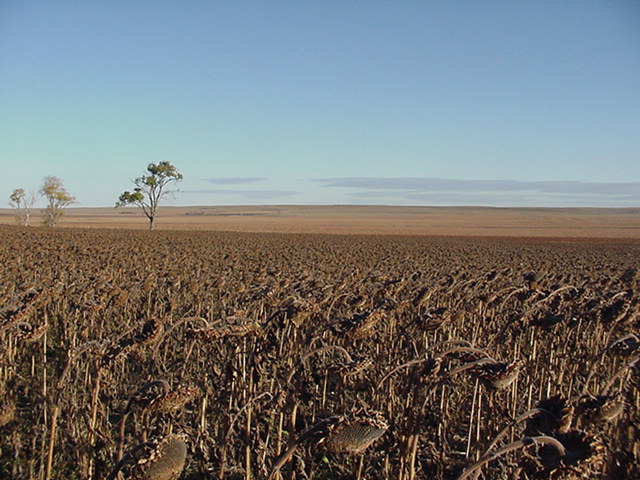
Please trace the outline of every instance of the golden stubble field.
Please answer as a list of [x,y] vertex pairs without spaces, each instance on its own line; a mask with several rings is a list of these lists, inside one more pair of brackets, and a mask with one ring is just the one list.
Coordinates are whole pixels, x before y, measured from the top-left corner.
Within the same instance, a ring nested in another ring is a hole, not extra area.
[[[625,224],[610,221],[584,235],[586,225],[603,212],[571,212],[551,230],[554,238],[472,237],[405,235],[235,232],[169,229],[161,216],[158,231],[116,228],[74,228],[72,213],[59,229],[0,227],[0,478],[19,479],[178,479],[396,479],[517,478],[521,479],[640,478],[640,325],[638,296],[640,245],[636,236],[610,233],[634,231],[634,212],[624,211]],[[217,213],[201,222],[266,220],[264,214]],[[505,216],[484,216],[483,222],[520,232],[520,228],[501,224]],[[361,228],[347,212],[343,228]],[[368,231],[384,228],[364,218]],[[301,219],[294,228],[309,228]],[[570,225],[575,235],[563,234]]]

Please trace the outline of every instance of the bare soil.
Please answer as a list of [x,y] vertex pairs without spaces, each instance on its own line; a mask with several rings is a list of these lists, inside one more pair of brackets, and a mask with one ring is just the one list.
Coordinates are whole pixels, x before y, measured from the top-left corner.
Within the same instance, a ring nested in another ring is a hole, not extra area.
[[[190,230],[247,232],[352,234],[509,237],[561,238],[640,239],[640,208],[611,209],[593,208],[524,208],[350,206],[213,206],[161,207],[156,220],[156,230]],[[60,227],[73,227],[147,229],[149,223],[140,210],[133,208],[68,208]],[[0,209],[0,224],[14,224],[13,212],[9,209]],[[41,225],[41,219],[35,211],[30,224]]]

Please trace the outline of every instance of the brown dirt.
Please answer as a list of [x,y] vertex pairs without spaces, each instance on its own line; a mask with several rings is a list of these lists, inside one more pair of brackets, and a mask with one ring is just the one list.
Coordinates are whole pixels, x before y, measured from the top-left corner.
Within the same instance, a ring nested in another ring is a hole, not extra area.
[[[193,230],[255,232],[364,234],[400,235],[519,237],[561,238],[640,239],[640,208],[614,209],[579,208],[516,208],[351,206],[193,206],[189,207],[162,207],[156,220],[156,228],[160,230]],[[60,226],[66,227],[124,228],[147,229],[148,222],[141,212],[134,208],[117,209],[111,208],[69,208]],[[12,210],[0,208],[0,224],[14,224]],[[36,211],[31,220],[31,225],[39,225],[41,221]]]

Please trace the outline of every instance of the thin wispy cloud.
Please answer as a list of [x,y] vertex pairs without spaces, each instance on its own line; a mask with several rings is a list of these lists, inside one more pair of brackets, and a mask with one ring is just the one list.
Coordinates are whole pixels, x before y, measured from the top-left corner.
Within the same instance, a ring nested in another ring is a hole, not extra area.
[[[283,188],[279,185],[266,177],[215,177],[203,179],[206,182],[220,187],[213,188],[191,189],[184,192],[188,194],[205,196],[210,197],[214,203],[218,202],[223,203],[246,202],[252,203],[283,202],[288,198],[303,193],[296,190]],[[261,182],[261,188],[246,188],[251,184],[257,184]]]
[[549,181],[530,182],[507,180],[463,180],[428,178],[347,177],[312,179],[323,187],[345,189],[349,197],[360,203],[393,203],[447,205],[541,206],[637,206],[640,202],[640,182],[611,183],[601,182]]
[[238,196],[248,200],[269,200],[288,197],[300,194],[301,192],[286,190],[265,190],[237,189],[207,189],[203,190],[192,190],[183,193],[198,194],[232,196]]
[[202,179],[209,183],[217,184],[222,185],[231,185],[253,183],[260,182],[266,180],[266,177],[221,177],[217,178],[208,178]]

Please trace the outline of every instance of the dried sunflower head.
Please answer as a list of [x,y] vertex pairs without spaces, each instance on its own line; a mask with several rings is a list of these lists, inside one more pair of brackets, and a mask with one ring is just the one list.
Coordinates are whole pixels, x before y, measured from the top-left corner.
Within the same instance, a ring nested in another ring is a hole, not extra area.
[[576,416],[586,421],[586,423],[593,423],[611,421],[618,417],[624,410],[625,405],[623,396],[618,394],[616,395],[600,395],[596,396],[586,395],[582,397],[575,410]]
[[640,337],[635,334],[629,334],[615,340],[608,345],[607,350],[615,355],[628,357],[629,356],[640,350]]
[[535,463],[529,459],[524,461],[524,466],[535,478],[559,480],[587,480],[600,477],[605,465],[605,446],[599,438],[578,430],[572,430],[565,433],[561,433],[554,436],[565,448],[565,454],[560,456],[556,450],[545,445],[539,448]]
[[359,453],[363,451],[384,434],[388,428],[388,424],[382,414],[378,412],[360,409],[342,417],[340,421],[332,426],[329,430],[327,435],[323,441],[325,448],[329,451],[336,453]]
[[562,433],[569,430],[573,417],[574,409],[566,400],[558,395],[557,395],[541,401],[535,406],[543,411],[535,415],[528,419],[525,430],[525,435],[529,436],[544,435],[552,435],[557,432]]
[[132,469],[131,479],[140,480],[177,480],[180,476],[186,462],[187,448],[184,435],[170,435],[155,445],[148,455],[138,460],[137,464]]
[[523,360],[517,360],[508,364],[503,362],[489,363],[480,366],[474,369],[475,373],[482,382],[489,388],[495,390],[501,390],[506,388],[514,382],[525,363]]
[[183,408],[188,403],[198,397],[199,393],[198,388],[181,386],[173,390],[162,394],[152,400],[149,406],[150,410],[160,413],[169,413],[177,411]]
[[186,436],[181,434],[171,434],[159,442],[146,442],[138,445],[127,452],[109,474],[106,480],[114,480],[121,472],[127,480],[177,480],[180,476],[186,462],[187,452]]

